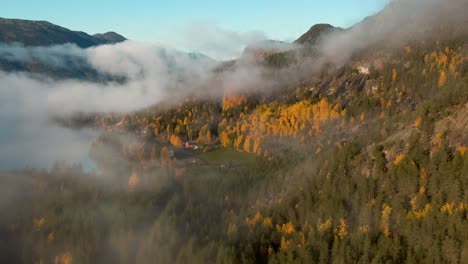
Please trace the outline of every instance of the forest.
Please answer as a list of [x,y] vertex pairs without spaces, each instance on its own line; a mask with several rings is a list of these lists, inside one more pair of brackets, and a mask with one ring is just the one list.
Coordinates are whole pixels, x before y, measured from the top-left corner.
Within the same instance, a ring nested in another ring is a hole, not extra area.
[[87,172],[79,165],[57,161],[51,170],[27,169],[0,172],[0,263],[340,263],[468,263],[468,50],[464,39],[454,39],[449,41],[419,41],[387,50],[385,57],[371,51],[372,59],[363,60],[358,57],[339,67],[327,66],[310,78],[270,94],[228,93],[218,99],[208,100],[191,95],[177,106],[168,108],[152,107],[129,114],[110,114],[82,115],[67,121],[69,126],[91,126],[105,131],[94,141],[90,154],[100,172]]

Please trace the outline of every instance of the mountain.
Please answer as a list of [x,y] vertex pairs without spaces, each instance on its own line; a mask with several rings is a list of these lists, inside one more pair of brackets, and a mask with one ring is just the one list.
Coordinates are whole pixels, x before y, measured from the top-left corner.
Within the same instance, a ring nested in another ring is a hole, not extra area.
[[292,43],[300,44],[304,45],[305,44],[313,45],[317,43],[322,37],[324,37],[330,33],[344,31],[342,30],[344,29],[335,27],[329,24],[317,24],[313,26],[312,26],[309,30],[296,40]]
[[312,26],[309,30],[302,35],[296,40],[291,43],[273,40],[268,40],[252,44],[246,47],[240,58],[220,64],[216,70],[220,72],[231,70],[236,67],[239,63],[247,61],[255,63],[266,67],[279,68],[284,68],[306,58],[313,58],[317,56],[316,44],[321,40],[333,33],[345,32],[345,30],[341,28],[335,27],[329,24],[317,24]]
[[128,39],[114,32],[106,32],[108,33],[100,34],[101,33],[93,35],[93,37],[97,39],[102,41],[104,43],[108,44],[112,44],[116,43],[123,42]]
[[114,32],[110,32],[102,34],[97,34],[93,36],[80,31],[73,31],[53,24],[45,21],[36,21],[16,19],[12,19],[0,18],[0,41],[7,44],[16,43],[21,43],[26,46],[44,46],[57,45],[69,43],[75,44],[81,48],[85,48],[105,44],[110,44],[125,41],[126,38]]
[[[204,54],[196,52],[188,52],[190,53],[185,53],[185,57],[186,55],[188,59],[195,63],[195,62],[207,67],[212,67],[215,63],[216,65],[217,61],[210,57]],[[184,53],[179,53],[182,54]]]
[[264,59],[274,54],[283,52],[295,49],[297,45],[282,41],[270,40],[260,42],[256,43],[250,45],[245,48],[241,58],[252,59],[255,61],[259,61]]
[[[249,61],[245,72],[236,75],[235,67],[244,67],[242,58],[225,63],[216,69],[221,78],[227,76],[228,87],[209,82],[210,92],[223,91],[219,97],[210,97],[200,92],[172,104],[158,105],[130,113],[79,114],[63,122],[66,126],[99,128],[103,132],[92,144],[90,155],[99,170],[99,178],[84,172],[78,167],[58,162],[51,170],[26,169],[8,173],[0,181],[0,205],[0,211],[5,212],[0,219],[0,263],[20,263],[26,260],[54,260],[59,263],[155,263],[468,263],[468,58],[468,27],[453,17],[465,11],[450,13],[443,9],[450,1],[427,0],[413,2],[434,4],[437,8],[424,5],[419,9],[398,5],[414,0],[398,0],[381,12],[346,30],[323,24],[314,26],[295,42],[300,48],[284,51],[260,45],[248,47],[244,55],[259,53],[263,59]],[[315,43],[335,30],[345,34],[329,39],[324,50]],[[164,49],[161,54],[173,65],[177,64]],[[199,54],[188,54],[192,59],[210,60]],[[231,86],[250,85],[233,91]],[[265,50],[274,52],[263,57]]]
[[[81,48],[87,48],[100,45],[124,42],[126,38],[114,32],[109,32],[101,34],[90,35],[84,32],[74,31],[43,21],[36,21],[0,18],[0,71],[9,72],[27,72],[42,75],[56,79],[74,79],[103,82],[112,81],[122,82],[125,78],[102,73],[94,68],[85,57],[72,51],[68,52],[72,47],[63,46],[49,49],[42,49],[55,45],[74,44]],[[181,76],[192,74],[188,70],[188,65],[195,67],[210,68],[217,62],[211,58],[199,53],[186,53],[159,48],[159,53],[171,73]]]

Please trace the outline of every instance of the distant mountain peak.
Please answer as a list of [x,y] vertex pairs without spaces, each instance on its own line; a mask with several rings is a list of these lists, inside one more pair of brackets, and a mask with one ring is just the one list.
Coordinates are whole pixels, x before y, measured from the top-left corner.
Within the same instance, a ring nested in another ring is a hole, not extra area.
[[292,43],[301,44],[309,44],[313,45],[317,43],[323,36],[336,31],[342,31],[343,29],[324,23],[320,23],[322,24],[317,24],[313,26],[305,33],[299,38],[295,41]]
[[93,37],[104,41],[110,43],[117,43],[122,42],[127,40],[126,38],[116,32],[110,31],[110,32],[94,34]]

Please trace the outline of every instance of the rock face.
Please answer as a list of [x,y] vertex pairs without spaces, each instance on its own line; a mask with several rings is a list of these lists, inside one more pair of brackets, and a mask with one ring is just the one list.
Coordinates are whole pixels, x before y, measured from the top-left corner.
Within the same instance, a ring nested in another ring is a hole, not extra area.
[[110,44],[125,41],[126,38],[114,32],[110,32],[103,34],[97,34],[93,36],[83,32],[70,30],[45,21],[35,21],[15,19],[10,19],[0,18],[0,41],[7,44],[14,43],[21,43],[26,46],[43,46],[58,45],[68,43],[76,44],[78,46],[82,48],[86,48],[103,44]]

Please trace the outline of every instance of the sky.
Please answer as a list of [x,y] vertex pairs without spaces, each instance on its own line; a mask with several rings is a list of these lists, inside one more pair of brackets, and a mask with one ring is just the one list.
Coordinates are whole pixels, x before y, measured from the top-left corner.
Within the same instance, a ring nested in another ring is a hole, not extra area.
[[308,30],[313,25],[319,23],[329,23],[335,26],[348,27],[360,21],[365,17],[375,13],[383,8],[390,0],[262,0],[239,0],[233,1],[211,0],[79,0],[72,1],[56,0],[16,0],[12,1],[2,0],[2,7],[0,13],[0,17],[39,20],[45,20],[73,30],[83,31],[91,34],[112,31],[118,32],[129,39],[160,44],[184,50],[189,50],[195,48],[189,44],[190,38],[185,37],[186,33],[196,34],[192,25],[205,25],[213,26],[228,32],[244,33],[253,32],[261,32],[266,38],[287,41],[292,41]]

